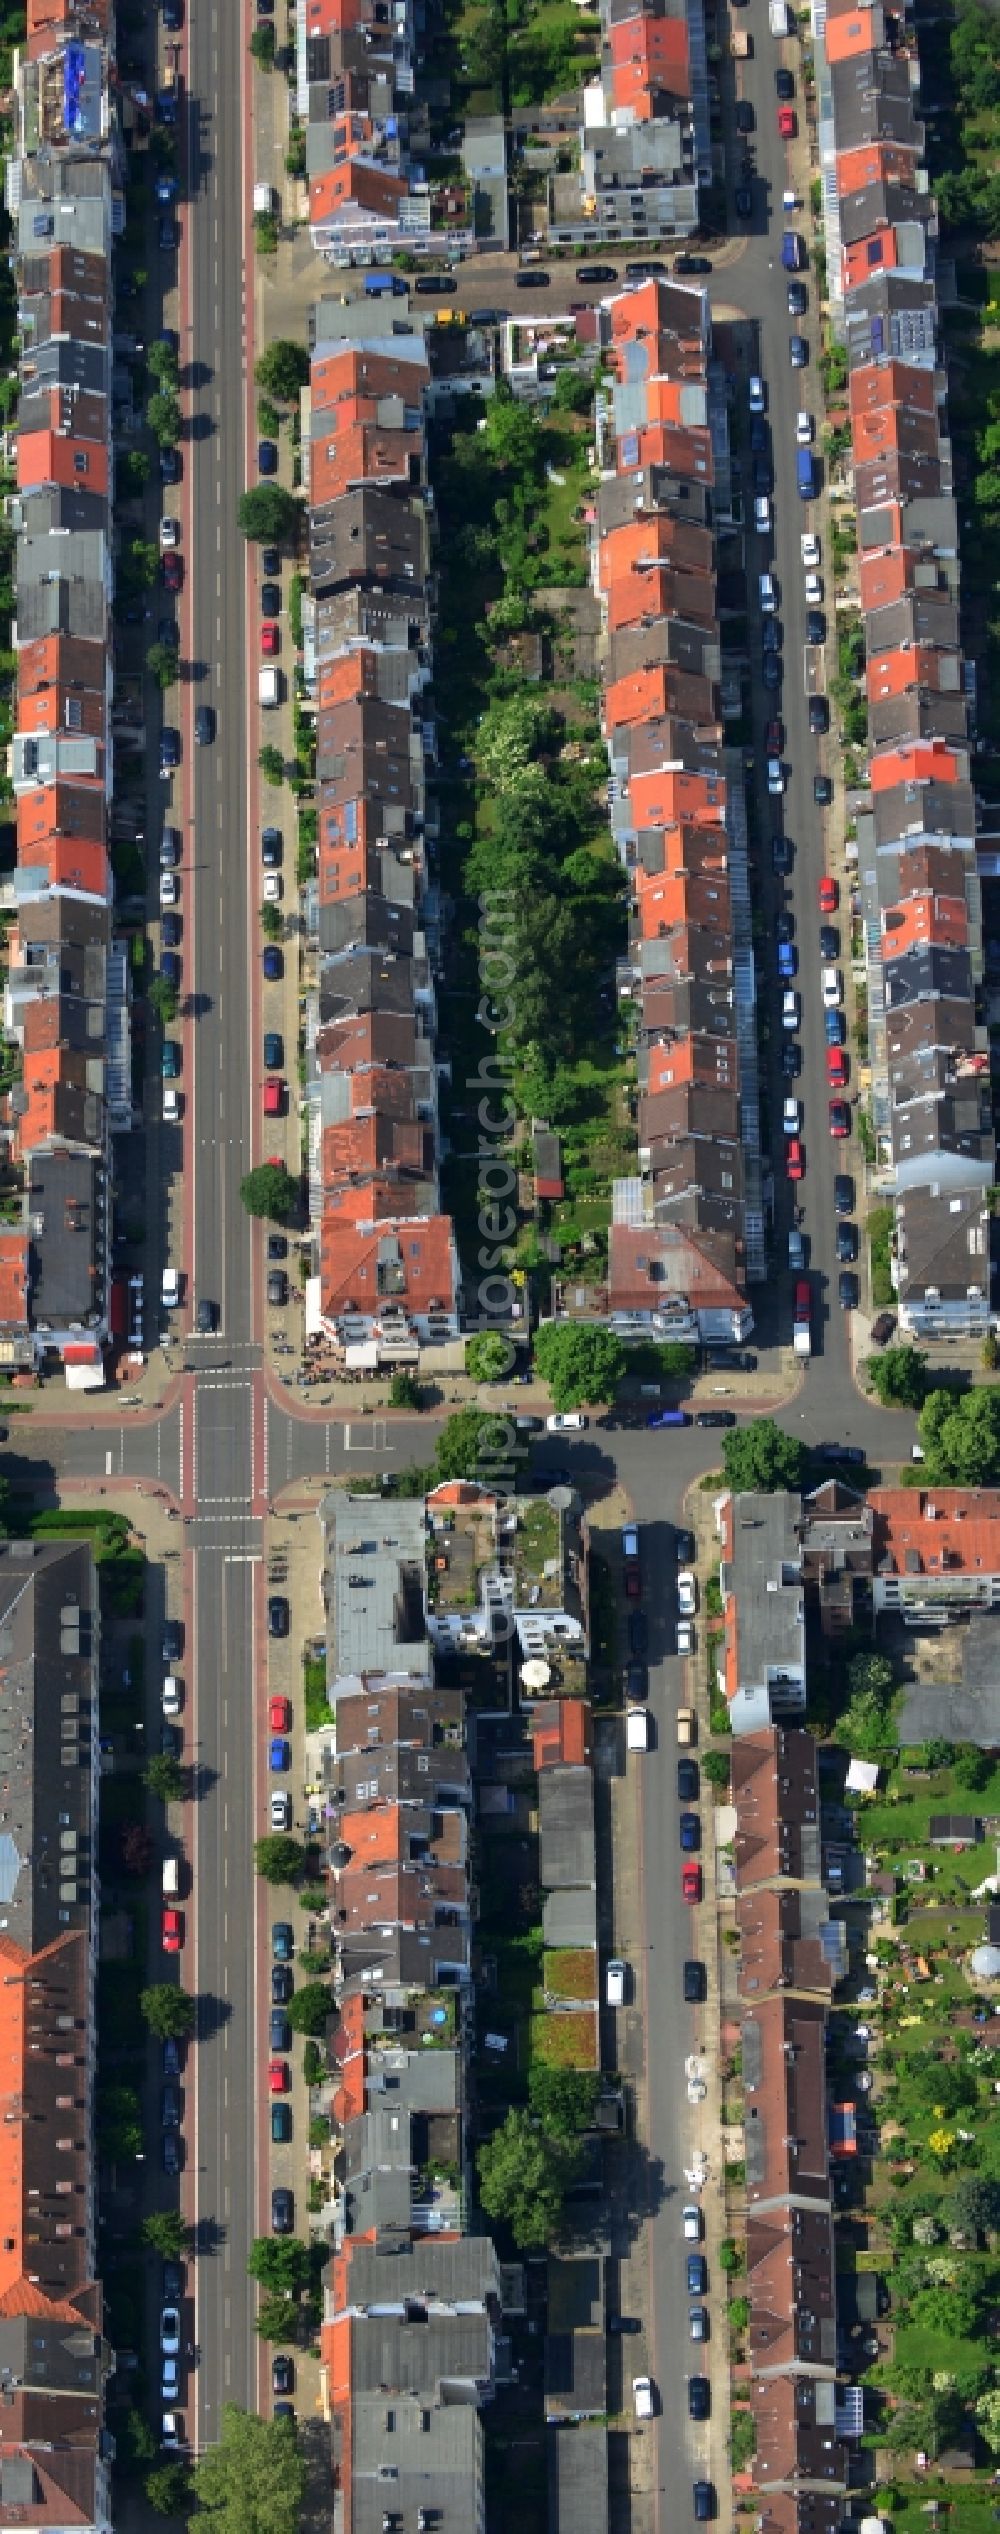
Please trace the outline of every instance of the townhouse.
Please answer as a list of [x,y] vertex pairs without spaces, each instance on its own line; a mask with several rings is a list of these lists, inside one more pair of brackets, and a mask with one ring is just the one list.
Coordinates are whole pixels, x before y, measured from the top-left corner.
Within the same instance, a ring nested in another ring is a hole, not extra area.
[[799,2534],[840,2524],[849,2470],[838,2389],[836,2270],[831,2179],[831,2116],[826,2077],[827,2006],[834,1985],[847,1969],[846,1929],[829,1912],[825,1883],[817,1750],[811,1736],[799,1729],[772,1726],[733,1741],[732,1798],[736,1819],[735,1860],[746,2178],[746,2248],[752,2412],[757,2442],[750,2469],[755,2490],[767,2497],[761,2522]]
[[132,1126],[131,969],[124,940],[115,936],[108,824],[115,777],[109,606],[112,592],[110,505],[113,448],[111,245],[123,218],[124,152],[119,125],[124,97],[112,74],[107,0],[29,0],[26,43],[14,58],[15,146],[6,168],[6,203],[13,225],[20,339],[17,490],[13,503],[17,707],[11,757],[17,836],[17,867],[4,887],[10,966],[4,994],[4,1028],[21,1051],[21,1072],[0,1123],[8,1156],[24,1173],[24,1229],[14,1240],[22,1266],[0,1295],[0,1344],[22,1368],[60,1361],[72,1386],[99,1386],[110,1329],[109,1223],[112,1138]]
[[848,411],[858,532],[858,593],[867,649],[868,770],[856,803],[857,873],[864,927],[872,1117],[879,1184],[894,1204],[891,1268],[902,1331],[921,1341],[982,1335],[991,1321],[992,1271],[989,1196],[995,1170],[987,1037],[981,1005],[982,953],[976,805],[971,766],[970,704],[975,678],[960,649],[958,529],[936,285],[937,214],[926,176],[917,51],[911,19],[841,0],[813,7],[829,294],[834,327],[848,354]]
[[103,2427],[104,2390],[112,2359],[103,2338],[97,2239],[95,2136],[96,1988],[98,1949],[98,1595],[91,1549],[84,1543],[5,1542],[0,1547],[0,1867],[4,1909],[0,1943],[0,2192],[3,2222],[0,2249],[0,2513],[5,2524],[72,2526],[82,2534],[111,2534],[110,2458]]
[[317,794],[316,983],[307,1018],[310,1197],[317,1267],[306,1294],[306,1342],[351,1369],[413,1365],[424,1350],[453,1341],[459,1330],[459,1266],[452,1224],[440,1205],[434,975],[440,911],[428,861],[434,820],[426,792],[435,739],[424,701],[430,674],[429,623],[432,593],[425,411],[429,372],[423,329],[381,303],[320,303],[315,313],[313,357],[305,410],[310,534],[307,676],[315,714]]
[[740,759],[724,742],[716,569],[717,517],[725,512],[726,408],[712,363],[708,303],[701,292],[651,280],[613,301],[610,312],[611,391],[598,402],[597,434],[601,471],[592,542],[592,579],[601,606],[604,665],[603,724],[609,759],[612,832],[630,883],[629,947],[619,986],[638,1014],[638,1174],[615,1186],[604,1311],[620,1334],[723,1341],[748,1335],[753,1320],[745,1289],[764,1264],[745,807]]

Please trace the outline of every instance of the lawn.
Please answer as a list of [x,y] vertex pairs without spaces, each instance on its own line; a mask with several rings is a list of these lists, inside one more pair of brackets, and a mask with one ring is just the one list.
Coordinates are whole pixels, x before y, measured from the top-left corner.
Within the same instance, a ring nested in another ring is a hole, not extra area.
[[543,1985],[546,1993],[563,1998],[573,1998],[583,2001],[596,1999],[596,1955],[588,1948],[561,1947],[546,1951],[543,1958]]
[[588,2010],[562,2010],[532,2014],[530,2028],[530,2060],[552,2067],[592,2069],[598,2065],[598,2022],[596,2008]]

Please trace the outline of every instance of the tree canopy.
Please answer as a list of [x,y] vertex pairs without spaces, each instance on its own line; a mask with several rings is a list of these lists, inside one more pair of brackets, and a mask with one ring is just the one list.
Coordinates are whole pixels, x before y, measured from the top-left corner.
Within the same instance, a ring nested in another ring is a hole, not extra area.
[[534,2061],[529,2068],[528,2092],[531,2111],[546,2131],[559,2138],[574,2139],[593,2122],[602,2080],[596,2072],[549,2065],[542,2061]]
[[246,1211],[257,1218],[286,1222],[296,1210],[299,1199],[299,1183],[284,1166],[267,1162],[258,1166],[243,1177],[240,1188],[241,1199]]
[[508,1377],[515,1360],[515,1351],[509,1339],[499,1332],[486,1330],[474,1334],[466,1340],[464,1355],[464,1365],[467,1378],[477,1382],[496,1382]]
[[750,1421],[725,1433],[722,1450],[725,1478],[734,1492],[772,1492],[783,1489],[796,1490],[801,1486],[805,1462],[805,1449],[798,1439],[788,1435],[769,1417]]
[[266,543],[275,542],[293,545],[298,539],[303,515],[301,501],[283,487],[274,483],[261,483],[248,489],[240,498],[238,509],[238,524],[242,534],[250,541]]
[[606,1329],[569,1321],[548,1324],[537,1331],[534,1342],[535,1366],[550,1388],[556,1411],[566,1412],[588,1404],[611,1403],[626,1369],[626,1353],[619,1339]]
[[309,2246],[299,2238],[288,2236],[281,2238],[262,2237],[254,2240],[247,2264],[248,2274],[265,2290],[277,2295],[299,2296],[308,2284],[312,2268],[312,2258]]
[[536,2124],[526,2112],[512,2108],[501,2128],[477,2151],[481,2202],[488,2216],[508,2226],[517,2248],[538,2251],[554,2240],[560,2227],[565,2189],[579,2166],[579,2147]]
[[146,410],[146,418],[149,429],[160,446],[173,446],[179,441],[182,425],[182,414],[177,396],[167,390],[159,390],[149,400]]
[[438,1438],[434,1463],[434,1483],[452,1479],[480,1479],[484,1486],[503,1483],[502,1472],[507,1466],[512,1444],[507,1420],[472,1407],[457,1411],[447,1420]]
[[955,2231],[977,2235],[1000,2231],[1000,2180],[974,2174],[959,2182],[954,2190],[947,2213],[949,2224]]
[[285,2418],[268,2420],[245,2412],[232,2405],[223,2406],[220,2440],[197,2461],[193,2475],[198,2511],[193,2523],[200,2525],[203,2516],[212,2520],[213,2534],[298,2534],[307,2476],[298,2445],[295,2422]]
[[292,339],[277,338],[266,346],[255,363],[255,379],[261,389],[280,403],[292,403],[309,379],[309,354],[305,346]]
[[178,2211],[171,2209],[152,2212],[143,2219],[141,2231],[144,2242],[165,2258],[179,2259],[190,2247],[191,2230],[182,2220]]
[[922,1407],[927,1394],[927,1358],[918,1350],[908,1346],[894,1346],[867,1360],[866,1368],[868,1377],[882,1405],[904,1407],[917,1411]]
[[306,1863],[306,1851],[301,1843],[288,1833],[271,1833],[257,1840],[254,1850],[255,1866],[262,1879],[272,1884],[282,1885],[295,1884],[301,1879]]
[[288,2018],[293,2030],[300,2034],[317,2038],[322,2036],[334,2011],[333,1993],[325,1982],[307,1981],[294,1991],[287,2008]]
[[181,1987],[164,1982],[145,1988],[140,1995],[140,2012],[154,2034],[160,2039],[189,2037],[194,2028],[196,2017],[195,1999]]
[[1000,1386],[990,1386],[956,1396],[942,1389],[931,1391],[921,1411],[919,1423],[920,1438],[925,1454],[926,1476],[931,1484],[981,1487],[995,1483],[1000,1475]]

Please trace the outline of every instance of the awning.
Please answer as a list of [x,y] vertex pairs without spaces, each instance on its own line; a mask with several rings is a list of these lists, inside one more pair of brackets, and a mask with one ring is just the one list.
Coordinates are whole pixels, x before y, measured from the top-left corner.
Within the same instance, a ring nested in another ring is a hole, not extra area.
[[379,1358],[378,1344],[374,1340],[347,1346],[345,1352],[346,1369],[361,1371],[377,1369]]
[[103,1360],[70,1362],[68,1355],[64,1360],[66,1387],[75,1391],[89,1391],[105,1388],[105,1374]]

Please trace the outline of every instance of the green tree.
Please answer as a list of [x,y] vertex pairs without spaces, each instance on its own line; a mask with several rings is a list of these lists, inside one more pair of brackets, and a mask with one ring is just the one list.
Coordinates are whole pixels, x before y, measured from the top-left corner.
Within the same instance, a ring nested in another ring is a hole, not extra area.
[[975,2405],[975,2415],[978,2428],[985,2443],[993,2453],[1000,2453],[1000,2385],[995,2385],[980,2396]]
[[295,2423],[287,2419],[266,2420],[228,2405],[223,2407],[220,2442],[206,2451],[194,2468],[194,2487],[199,2509],[212,2523],[212,2534],[298,2534],[306,2486],[305,2468],[298,2446]]
[[727,2276],[732,2277],[739,2274],[745,2267],[745,2255],[735,2239],[730,2237],[723,2240],[719,2248],[718,2258],[719,2266]]
[[301,2239],[290,2236],[282,2238],[261,2237],[254,2240],[247,2263],[248,2274],[263,2290],[278,2295],[293,2297],[300,2296],[310,2280],[311,2256],[309,2248]]
[[860,1692],[849,1701],[842,1714],[837,1729],[837,1738],[854,1756],[871,1761],[878,1761],[897,1744],[897,1739],[889,1703],[872,1692]]
[[621,1341],[606,1329],[567,1321],[549,1324],[538,1330],[533,1344],[536,1368],[549,1386],[556,1410],[564,1413],[587,1404],[611,1403],[626,1369],[627,1359]]
[[151,589],[155,584],[158,570],[158,551],[154,543],[135,537],[129,544],[126,560],[126,578],[134,587]]
[[722,1449],[725,1478],[734,1492],[771,1492],[786,1489],[794,1492],[801,1486],[805,1460],[804,1448],[799,1440],[786,1434],[769,1418],[759,1418],[725,1432]]
[[249,50],[257,66],[270,72],[274,65],[276,53],[276,38],[273,23],[266,22],[256,26],[251,34]]
[[731,1766],[729,1753],[720,1748],[710,1748],[704,1752],[701,1763],[702,1777],[711,1784],[721,1788],[729,1785]]
[[334,2010],[334,2002],[331,1990],[323,1981],[308,1981],[296,1990],[288,2003],[287,2014],[293,2030],[300,2034],[318,2039],[323,2035]]
[[325,2072],[325,2063],[317,2044],[309,2039],[304,2046],[302,2063],[303,2077],[308,2088],[319,2083]]
[[981,1793],[988,1784],[993,1773],[993,1762],[989,1753],[973,1745],[966,1744],[959,1747],[954,1760],[954,1774],[956,1783],[963,1792]]
[[750,2299],[745,2294],[731,2299],[728,2311],[731,2329],[735,2332],[743,2332],[749,2327],[751,2311]]
[[162,691],[166,691],[179,677],[179,652],[177,646],[158,641],[151,644],[146,656],[146,668]]
[[458,1411],[447,1420],[438,1439],[435,1452],[434,1471],[436,1483],[455,1478],[481,1479],[483,1484],[500,1483],[498,1473],[509,1464],[515,1438],[507,1420],[470,1407]]
[[508,1338],[497,1331],[482,1331],[472,1336],[466,1341],[464,1353],[464,1368],[468,1378],[478,1383],[492,1383],[505,1379],[513,1368],[516,1358],[516,1351]]
[[422,1386],[413,1374],[407,1371],[399,1371],[391,1377],[388,1402],[390,1408],[420,1413],[424,1405],[424,1394]]
[[151,472],[151,462],[147,449],[135,448],[121,454],[117,461],[119,491],[124,496],[141,494],[148,482]]
[[146,990],[146,1002],[164,1028],[176,1018],[178,1006],[177,988],[162,974],[156,972],[149,981]]
[[276,942],[281,939],[283,931],[283,920],[279,907],[266,900],[261,906],[259,920],[264,941]]
[[300,533],[303,514],[302,502],[281,486],[273,483],[262,483],[248,489],[240,498],[238,509],[238,524],[241,532],[249,541],[295,545]]
[[141,2014],[153,2033],[160,2039],[189,2037],[193,2031],[196,2019],[195,1999],[181,1987],[165,1983],[159,1983],[141,1990],[139,2002]]
[[532,408],[514,397],[506,380],[497,380],[495,391],[488,404],[485,426],[480,438],[490,464],[502,474],[516,474],[530,481],[539,482],[543,473],[545,454],[545,436]]
[[164,1803],[182,1800],[185,1789],[185,1780],[183,1768],[179,1760],[170,1753],[157,1753],[150,1758],[143,1770],[144,1781],[151,1792]]
[[847,1680],[852,1696],[872,1695],[887,1703],[895,1687],[895,1673],[893,1663],[887,1656],[872,1652],[864,1652],[852,1657],[847,1668]]
[[283,1165],[268,1162],[258,1166],[242,1178],[240,1189],[241,1199],[246,1211],[253,1217],[281,1222],[287,1222],[296,1210],[299,1199],[299,1183]]
[[944,1738],[933,1737],[923,1747],[923,1766],[932,1773],[953,1765],[956,1753],[954,1744]]
[[918,2292],[911,2300],[910,2317],[917,2328],[945,2335],[956,2340],[970,2338],[976,2329],[977,2306],[975,2297],[966,2291],[939,2286],[930,2286]]
[[255,1842],[254,1854],[256,1870],[266,1882],[277,1885],[297,1884],[300,1880],[306,1864],[306,1850],[300,1842],[287,1833],[271,1833]]
[[179,366],[177,352],[172,343],[154,340],[146,352],[146,367],[159,388],[164,391],[176,391],[179,383]]
[[597,2072],[548,2065],[535,2060],[528,2069],[528,2093],[531,2112],[546,2131],[558,2138],[575,2139],[593,2123],[602,2082]]
[[165,2259],[179,2259],[191,2248],[192,2230],[185,2224],[176,2210],[153,2211],[142,2220],[141,2232],[144,2242]]
[[481,2201],[487,2216],[507,2225],[518,2249],[540,2251],[556,2237],[560,2226],[565,2189],[579,2166],[579,2149],[536,2126],[526,2112],[512,2108],[501,2128],[479,2148],[477,2157]]
[[948,2225],[955,2231],[975,2235],[987,2235],[1000,2230],[1000,2181],[981,2176],[972,2176],[957,2183],[947,2210]]
[[97,2098],[97,2136],[102,2153],[113,2163],[134,2159],[142,2151],[143,2131],[139,2099],[134,2087],[126,2083],[116,2083],[99,2088]]
[[146,418],[147,424],[158,444],[163,447],[176,445],[180,437],[182,426],[182,416],[180,404],[176,395],[160,390],[151,397],[146,407]]
[[926,1357],[914,1347],[900,1345],[886,1348],[884,1352],[867,1360],[866,1369],[869,1380],[883,1406],[899,1406],[918,1411],[923,1406],[928,1386]]
[[146,2499],[154,2512],[166,2517],[187,2516],[190,2511],[192,2498],[192,2485],[189,2465],[177,2459],[161,2462],[146,2475],[144,2485]]
[[561,367],[553,389],[552,403],[555,411],[571,413],[580,416],[588,414],[594,401],[595,386],[592,377],[574,366],[566,365]]
[[925,1475],[930,1484],[980,1487],[995,1483],[1000,1474],[1000,1387],[978,1388],[959,1398],[944,1390],[933,1390],[928,1397],[920,1414],[919,1429],[926,1462]]
[[309,380],[310,364],[308,349],[302,344],[289,338],[277,338],[266,346],[255,364],[255,380],[262,390],[280,403],[292,403]]
[[263,2294],[260,2300],[254,2328],[260,2337],[270,2342],[292,2342],[297,2336],[301,2310],[297,2300],[289,2296],[277,2294]]
[[267,782],[277,787],[283,783],[285,778],[285,760],[281,749],[273,743],[265,743],[258,752],[258,765]]

